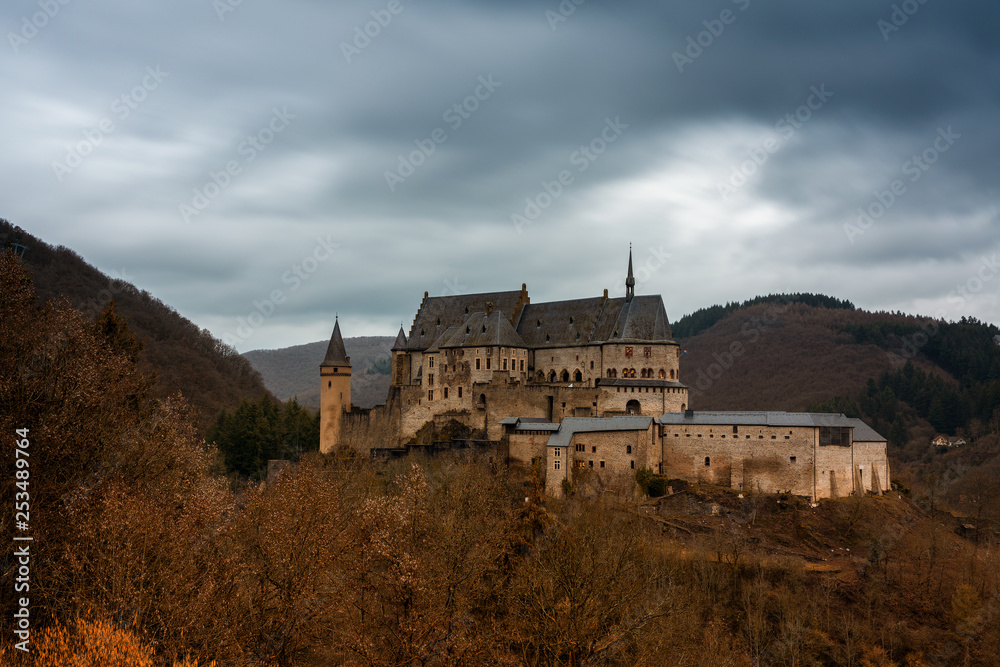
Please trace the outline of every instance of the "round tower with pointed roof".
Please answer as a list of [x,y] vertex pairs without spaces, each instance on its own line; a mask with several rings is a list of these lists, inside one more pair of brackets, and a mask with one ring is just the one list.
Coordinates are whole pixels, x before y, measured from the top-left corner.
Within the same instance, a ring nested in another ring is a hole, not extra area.
[[320,452],[331,453],[342,441],[343,414],[351,409],[351,376],[352,370],[350,359],[347,355],[337,318],[325,357],[320,366],[321,384],[320,407]]

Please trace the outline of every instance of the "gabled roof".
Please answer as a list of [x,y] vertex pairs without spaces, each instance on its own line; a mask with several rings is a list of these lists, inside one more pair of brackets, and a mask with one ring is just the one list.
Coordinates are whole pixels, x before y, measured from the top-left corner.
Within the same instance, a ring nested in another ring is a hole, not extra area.
[[414,320],[407,341],[406,349],[413,351],[424,351],[442,336],[448,328],[460,326],[474,312],[486,312],[488,302],[494,311],[500,311],[509,315],[519,315],[521,309],[528,300],[526,286],[518,291],[496,292],[435,297],[425,297]]
[[523,310],[517,326],[517,332],[527,345],[533,348],[556,347],[568,347],[585,345],[590,342],[601,314],[605,299],[600,297],[558,301],[527,305]]
[[350,360],[346,353],[344,343],[339,326],[339,320],[337,320],[323,361],[320,366],[340,366],[351,367]]
[[[671,340],[672,334],[661,295],[639,295],[627,300],[625,298],[609,300],[609,305],[601,319],[601,329],[597,333],[597,340],[612,342],[659,342]],[[612,321],[612,315],[616,315]]]
[[863,442],[880,442],[886,440],[860,419],[849,418],[842,414],[824,413],[809,413],[774,411],[690,411],[666,413],[656,419],[657,423],[667,425],[744,425],[804,427],[836,426],[853,428],[853,440]]
[[854,418],[846,418],[854,428],[852,438],[856,442],[887,442],[886,438],[882,436],[860,419]]
[[657,295],[641,295],[627,299],[623,297],[613,298],[600,297],[532,304],[525,307],[517,325],[517,331],[531,348],[569,347],[610,342],[630,343],[657,342],[672,342],[672,334],[661,296]]
[[470,315],[460,326],[452,328],[434,345],[444,348],[500,346],[526,348],[527,346],[501,311],[494,311],[488,314],[481,312],[476,312]]
[[[557,431],[549,437],[547,447],[565,447],[569,445],[574,434],[619,431],[640,431],[649,429],[654,418],[647,416],[619,416],[602,418],[568,417],[562,420]],[[538,425],[534,425],[534,430],[538,430]]]

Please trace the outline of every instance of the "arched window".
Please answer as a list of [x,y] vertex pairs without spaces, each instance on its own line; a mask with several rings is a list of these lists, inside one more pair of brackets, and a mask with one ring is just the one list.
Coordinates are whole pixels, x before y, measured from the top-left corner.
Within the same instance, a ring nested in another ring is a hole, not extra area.
[[640,405],[638,401],[633,399],[627,402],[626,406],[626,410],[627,414],[632,415],[637,415],[641,414],[641,410]]
[[629,377],[627,368],[623,368],[622,371],[622,378],[627,378]]
[[551,370],[549,376],[549,381],[551,382],[555,382],[557,377],[556,372],[555,370]]
[[537,381],[540,382],[544,382],[545,378],[544,371],[540,370],[537,373]]
[[561,376],[562,382],[569,382],[570,375],[569,374],[568,370],[564,369],[562,372]]
[[613,377],[612,373],[612,369],[608,369],[607,372],[607,376],[609,379]]
[[579,369],[575,371],[574,380],[577,382],[582,382],[583,378],[582,373]]
[[671,369],[670,374],[671,379],[675,379],[675,370],[673,369]]

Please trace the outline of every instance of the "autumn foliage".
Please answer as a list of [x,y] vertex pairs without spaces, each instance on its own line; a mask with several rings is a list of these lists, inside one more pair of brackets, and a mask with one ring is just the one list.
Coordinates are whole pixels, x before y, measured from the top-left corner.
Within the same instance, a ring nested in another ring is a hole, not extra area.
[[[0,664],[166,667],[332,665],[679,665],[683,666],[988,664],[999,652],[1000,565],[992,538],[968,541],[903,498],[852,498],[819,506],[756,496],[738,499],[719,491],[718,514],[684,522],[611,497],[546,501],[537,475],[481,461],[411,459],[376,465],[346,448],[332,455],[304,454],[300,463],[266,482],[237,483],[224,476],[219,453],[200,437],[184,400],[159,396],[135,364],[141,351],[124,318],[108,307],[92,320],[61,301],[37,303],[28,274],[12,254],[0,256],[0,432],[8,446],[15,428],[29,428],[32,478],[31,655],[14,650],[9,634],[0,638]],[[852,548],[839,570],[808,569],[823,553]],[[11,507],[13,464],[5,452],[0,486],[4,507]],[[6,552],[0,586],[12,591],[13,561]],[[13,613],[11,594],[0,599],[4,619]],[[0,541],[11,545],[10,522],[4,521]]]

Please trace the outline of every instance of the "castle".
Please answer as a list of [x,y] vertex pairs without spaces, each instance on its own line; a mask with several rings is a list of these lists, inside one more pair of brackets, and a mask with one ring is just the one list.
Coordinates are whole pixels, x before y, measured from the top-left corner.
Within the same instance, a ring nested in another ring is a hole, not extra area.
[[[500,443],[511,463],[544,466],[547,492],[556,497],[576,482],[624,480],[628,485],[639,468],[683,479],[749,490],[786,491],[816,499],[885,488],[889,475],[884,439],[860,421],[840,415],[772,412],[695,412],[689,409],[688,389],[679,379],[680,348],[674,340],[661,295],[636,295],[630,251],[624,297],[599,297],[531,304],[525,284],[517,291],[423,298],[408,335],[401,327],[392,348],[391,383],[386,403],[373,410],[391,422],[397,446],[411,441],[425,424],[457,421]],[[350,414],[350,364],[337,321],[321,369],[321,451],[330,452],[340,441],[346,415]]]

